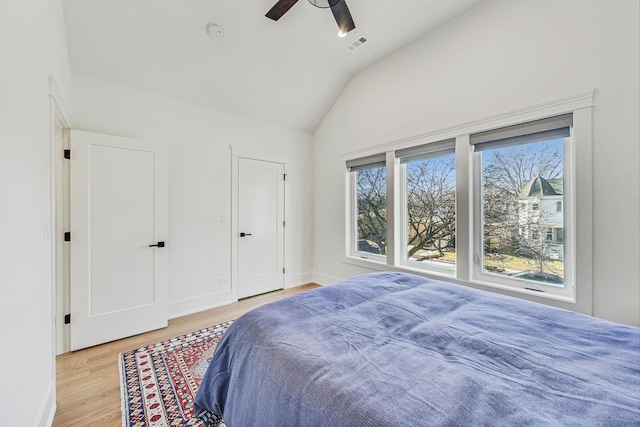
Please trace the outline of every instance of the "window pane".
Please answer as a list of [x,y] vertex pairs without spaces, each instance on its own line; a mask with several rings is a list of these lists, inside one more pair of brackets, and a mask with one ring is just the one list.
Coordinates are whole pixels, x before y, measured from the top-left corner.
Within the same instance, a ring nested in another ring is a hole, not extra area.
[[455,184],[455,154],[448,154],[442,156],[407,162],[405,166],[407,236],[407,260],[420,262],[422,266],[431,270],[448,274],[455,274],[456,255],[455,250]]
[[355,172],[356,176],[356,189],[357,251],[385,255],[386,253],[386,167],[376,167]]
[[563,195],[563,138],[486,150],[482,151],[482,184],[483,272],[490,273],[556,285],[564,284],[564,225],[562,209]]

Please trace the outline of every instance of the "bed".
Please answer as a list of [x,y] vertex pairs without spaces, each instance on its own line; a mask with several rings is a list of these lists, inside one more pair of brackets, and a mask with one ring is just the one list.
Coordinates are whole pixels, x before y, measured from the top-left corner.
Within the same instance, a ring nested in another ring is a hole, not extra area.
[[385,272],[359,276],[342,282],[305,292],[253,310],[234,322],[219,343],[195,399],[195,413],[212,425],[223,419],[228,427],[255,426],[372,426],[589,425],[640,425],[640,329],[514,298],[403,273]]

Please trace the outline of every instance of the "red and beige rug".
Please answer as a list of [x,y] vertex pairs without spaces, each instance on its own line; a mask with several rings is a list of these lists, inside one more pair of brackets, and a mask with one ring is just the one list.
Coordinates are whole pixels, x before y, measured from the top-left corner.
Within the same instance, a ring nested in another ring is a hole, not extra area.
[[205,373],[217,344],[223,334],[233,321],[229,321],[156,344],[121,353],[119,357],[123,426],[129,427],[138,426],[158,427],[163,426],[197,426],[203,424],[194,415],[194,398],[200,382]]

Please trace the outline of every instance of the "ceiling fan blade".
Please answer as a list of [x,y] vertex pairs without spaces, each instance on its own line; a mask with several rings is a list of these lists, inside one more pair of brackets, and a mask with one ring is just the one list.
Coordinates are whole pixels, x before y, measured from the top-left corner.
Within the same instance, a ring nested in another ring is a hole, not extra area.
[[278,21],[292,6],[296,4],[298,0],[279,0],[267,13],[265,16],[275,21]]
[[355,24],[348,8],[345,0],[338,1],[338,3],[331,7],[332,12],[334,16],[340,31],[346,34],[347,33],[355,28]]

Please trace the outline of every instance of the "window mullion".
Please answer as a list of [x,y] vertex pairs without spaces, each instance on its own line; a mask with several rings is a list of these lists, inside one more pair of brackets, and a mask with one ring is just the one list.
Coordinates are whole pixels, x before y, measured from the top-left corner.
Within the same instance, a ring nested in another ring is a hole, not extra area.
[[406,263],[407,259],[408,238],[407,234],[408,218],[407,199],[408,195],[407,188],[406,165],[398,161],[398,194],[396,206],[396,223],[397,229],[396,233],[398,246],[398,258],[396,258],[399,264]]
[[[593,160],[592,135],[592,108],[585,108],[574,111],[573,116],[574,120],[573,137],[575,142],[565,155],[572,160],[569,166],[569,181],[566,186],[570,193],[566,196],[563,208],[563,214],[568,222],[574,224],[571,230],[564,230],[564,239],[568,247],[570,262],[565,264],[565,269],[575,283],[580,283],[575,292],[576,298],[584,311],[590,314],[593,312],[593,182],[592,170]],[[580,212],[579,219],[576,212]]]
[[398,221],[395,219],[401,216],[398,207],[398,201],[400,193],[398,188],[399,184],[398,173],[399,163],[396,159],[393,151],[388,151],[386,155],[387,187],[386,222],[387,234],[386,238],[387,246],[387,256],[386,261],[388,266],[395,266],[399,261],[398,228]]
[[357,214],[357,189],[356,178],[354,173],[348,173],[348,184],[349,198],[348,202],[349,210],[346,218],[346,222],[348,225],[348,231],[346,234],[348,237],[347,253],[354,257],[357,250],[357,237],[358,233]]
[[472,205],[472,179],[471,174],[472,148],[469,141],[469,134],[456,137],[456,140],[456,224],[456,277],[461,280],[470,280],[471,276],[471,270],[473,266]]

